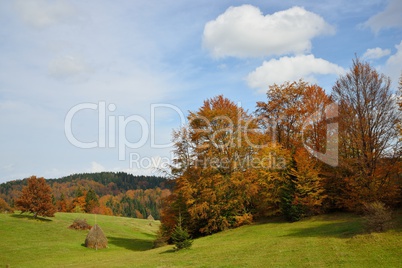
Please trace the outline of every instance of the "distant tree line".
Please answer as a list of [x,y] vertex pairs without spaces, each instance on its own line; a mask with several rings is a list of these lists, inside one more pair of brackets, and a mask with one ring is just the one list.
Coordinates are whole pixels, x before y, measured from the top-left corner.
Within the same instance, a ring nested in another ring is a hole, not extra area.
[[[152,176],[136,176],[122,172],[115,173],[111,172],[103,172],[101,173],[74,174],[60,179],[52,179],[44,180],[51,190],[52,203],[55,207],[56,211],[63,212],[79,212],[94,213],[140,218],[145,218],[150,215],[159,220],[161,203],[162,198],[170,194],[173,182],[162,177]],[[0,184],[0,198],[12,207],[18,207],[15,201],[21,197],[23,188],[28,185],[28,179],[23,179]]]

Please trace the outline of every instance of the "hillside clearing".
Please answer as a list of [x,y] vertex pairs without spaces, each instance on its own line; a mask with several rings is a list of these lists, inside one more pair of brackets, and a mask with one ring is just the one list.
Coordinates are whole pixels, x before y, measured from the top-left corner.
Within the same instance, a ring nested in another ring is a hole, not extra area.
[[97,215],[96,221],[102,228],[109,240],[109,248],[97,251],[83,247],[87,231],[77,231],[66,228],[77,218],[86,218],[91,225],[95,224],[95,215],[68,213],[57,213],[55,217],[48,220],[34,220],[29,216],[14,214],[0,214],[0,268],[9,265],[13,267],[211,267],[345,267],[398,267],[402,261],[402,240],[401,217],[399,213],[397,229],[379,234],[363,234],[359,217],[348,214],[336,214],[319,216],[295,223],[277,222],[261,223],[243,227],[195,240],[191,249],[173,253],[172,245],[152,250],[152,245],[160,222],[128,218]]

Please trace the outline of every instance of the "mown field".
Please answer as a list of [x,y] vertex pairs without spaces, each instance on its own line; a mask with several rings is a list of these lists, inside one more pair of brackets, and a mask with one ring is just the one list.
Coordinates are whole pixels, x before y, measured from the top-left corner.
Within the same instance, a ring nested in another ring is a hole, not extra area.
[[[15,214],[0,214],[0,267],[82,267],[402,267],[402,216],[400,212],[397,216],[394,230],[379,234],[367,234],[363,232],[360,217],[348,214],[334,214],[320,216],[294,223],[276,221],[254,224],[195,240],[191,249],[174,253],[172,245],[152,250],[152,245],[160,222],[144,220],[107,216],[96,215],[68,213],[57,213],[55,217],[44,220],[35,220],[30,216]],[[108,238],[110,248],[97,251],[83,247],[87,231],[77,231],[66,228],[77,218],[86,218],[91,225],[96,222],[101,226]]]

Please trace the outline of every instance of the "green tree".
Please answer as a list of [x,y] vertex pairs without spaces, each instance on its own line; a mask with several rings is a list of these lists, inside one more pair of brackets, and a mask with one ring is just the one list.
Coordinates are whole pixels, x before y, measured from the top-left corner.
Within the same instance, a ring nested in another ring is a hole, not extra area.
[[85,212],[90,213],[94,208],[99,206],[99,202],[98,197],[94,190],[92,189],[90,189],[87,193],[85,199]]
[[177,224],[172,233],[171,238],[175,246],[175,250],[179,250],[189,248],[192,246],[192,241],[190,235],[186,229],[184,227],[183,229],[182,223],[181,216],[180,216]]

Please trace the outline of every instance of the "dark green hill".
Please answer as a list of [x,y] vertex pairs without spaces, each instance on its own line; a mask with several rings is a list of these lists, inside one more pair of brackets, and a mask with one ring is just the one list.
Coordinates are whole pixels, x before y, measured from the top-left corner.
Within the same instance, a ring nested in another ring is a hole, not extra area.
[[[116,191],[121,192],[125,192],[128,190],[132,190],[143,189],[141,190],[152,189],[158,187],[161,189],[172,189],[173,185],[172,181],[160,176],[148,176],[142,175],[138,176],[122,172],[102,172],[98,173],[82,173],[74,174],[60,178],[46,179],[47,183],[51,186],[55,183],[78,183],[83,180],[92,181],[99,183],[106,186],[113,182]],[[20,191],[27,183],[27,179],[20,180],[15,180],[0,184],[0,197],[9,196],[13,190],[16,191]]]
[[142,175],[138,176],[130,174],[123,172],[101,172],[99,173],[84,173],[74,174],[57,179],[48,179],[47,182],[51,185],[55,182],[61,183],[68,182],[73,182],[79,180],[91,180],[102,184],[106,186],[111,183],[114,183],[118,189],[122,192],[129,190],[143,189],[144,190],[149,189],[153,189],[157,187],[164,189],[172,189],[171,181],[163,177],[157,176],[148,176]]

